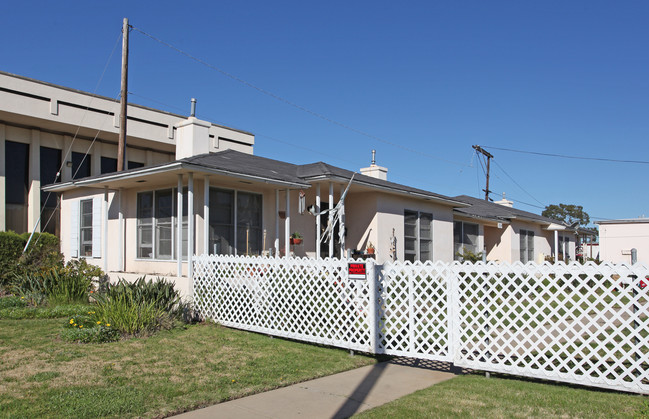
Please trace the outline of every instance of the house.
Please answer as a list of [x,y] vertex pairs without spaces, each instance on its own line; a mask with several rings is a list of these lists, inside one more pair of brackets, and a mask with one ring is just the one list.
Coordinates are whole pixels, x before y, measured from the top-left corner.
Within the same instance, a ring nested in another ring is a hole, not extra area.
[[[187,286],[188,267],[194,255],[205,253],[251,255],[267,254],[318,257],[338,257],[349,252],[364,253],[371,242],[376,249],[375,258],[380,262],[391,259],[453,261],[453,209],[470,206],[453,198],[387,181],[387,170],[374,164],[356,173],[321,162],[299,166],[234,150],[210,153],[209,123],[191,117],[177,125],[176,160],[117,173],[108,173],[47,185],[43,191],[61,194],[61,223],[62,251],[66,258],[84,257],[116,276],[124,276],[124,272],[178,277]],[[340,222],[329,236],[325,236],[332,212],[349,186],[346,198],[339,210]],[[305,238],[301,244],[291,245],[290,236],[296,230]]]
[[632,263],[632,249],[636,250],[637,262],[649,265],[649,218],[636,218],[634,219],[624,219],[600,221],[595,222],[599,225],[599,250],[600,260],[613,263]]
[[484,252],[488,261],[514,262],[519,261],[525,263],[530,261],[541,263],[549,256],[561,260],[575,260],[576,231],[556,220],[512,207],[514,203],[504,198],[500,201],[491,202],[464,195],[453,198],[470,205],[466,207],[458,207],[454,209],[454,247],[456,258],[460,258],[463,248],[474,253]]
[[[35,230],[59,234],[60,217],[56,195],[41,191],[41,186],[57,182],[68,182],[72,180],[116,171],[120,104],[117,100],[0,71],[0,149],[4,155],[0,160],[0,231],[12,230],[19,233]],[[125,167],[134,168],[151,166],[175,160],[178,124],[186,119],[182,116],[133,104],[128,104],[128,128]],[[208,147],[210,152],[232,149],[245,153],[253,153],[254,136],[247,132],[207,122],[210,140]]]

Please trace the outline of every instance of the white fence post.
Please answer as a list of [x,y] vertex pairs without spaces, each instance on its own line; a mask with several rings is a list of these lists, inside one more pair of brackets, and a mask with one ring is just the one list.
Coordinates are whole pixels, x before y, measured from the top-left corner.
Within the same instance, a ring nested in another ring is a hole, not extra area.
[[377,284],[378,280],[378,274],[380,271],[373,260],[368,260],[367,263],[366,271],[368,283],[368,295],[369,299],[368,310],[368,324],[369,328],[371,352],[377,355],[379,348],[379,331],[380,333],[378,318],[378,301],[379,297]]

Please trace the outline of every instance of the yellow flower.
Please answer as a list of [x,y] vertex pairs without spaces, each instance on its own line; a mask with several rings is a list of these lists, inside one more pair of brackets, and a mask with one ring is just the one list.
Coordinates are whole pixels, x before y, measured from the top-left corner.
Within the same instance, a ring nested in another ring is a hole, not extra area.
[[233,384],[236,380],[234,379],[232,379]]
[[108,323],[105,325],[108,327],[110,327],[110,324]]
[[100,321],[95,322],[99,325],[100,323],[101,325],[101,321]]
[[22,296],[21,295],[21,299],[24,299],[26,297]]
[[69,323],[72,324],[74,323],[74,320],[72,319],[71,318]]
[[83,325],[79,325],[79,328],[83,328]]

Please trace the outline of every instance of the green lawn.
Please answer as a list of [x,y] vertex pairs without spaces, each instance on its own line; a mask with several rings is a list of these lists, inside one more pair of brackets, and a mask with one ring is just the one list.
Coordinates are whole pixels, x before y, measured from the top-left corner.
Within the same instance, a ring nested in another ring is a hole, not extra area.
[[67,318],[51,319],[0,320],[0,417],[156,417],[184,411],[373,363],[373,358],[358,355],[351,357],[347,351],[299,343],[221,327],[211,324],[200,324],[160,333],[152,337],[101,344],[70,344],[62,341],[57,337]]
[[464,375],[417,392],[387,404],[355,416],[360,419],[379,418],[435,418],[460,417],[501,418],[505,417],[522,418],[601,418],[621,417],[636,418],[649,417],[649,398],[645,396],[551,384],[511,378],[486,378],[481,375]]

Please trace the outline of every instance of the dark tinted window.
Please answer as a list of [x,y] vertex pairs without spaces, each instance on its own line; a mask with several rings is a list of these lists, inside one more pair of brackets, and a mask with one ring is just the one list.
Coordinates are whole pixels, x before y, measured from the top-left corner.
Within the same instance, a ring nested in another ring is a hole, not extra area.
[[90,168],[91,155],[82,153],[72,152],[72,178],[77,179],[87,177],[91,175],[91,166]]
[[116,172],[117,170],[117,159],[108,157],[101,157],[101,166],[100,170],[101,174]]

